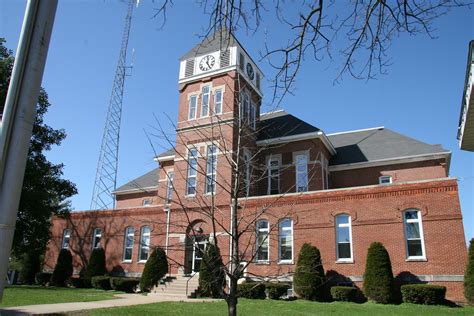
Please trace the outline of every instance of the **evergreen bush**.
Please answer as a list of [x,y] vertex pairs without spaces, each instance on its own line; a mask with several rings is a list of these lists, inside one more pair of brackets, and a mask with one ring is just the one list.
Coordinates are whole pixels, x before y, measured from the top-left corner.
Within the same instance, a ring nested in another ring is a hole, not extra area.
[[293,281],[294,281],[294,288],[297,295],[305,299],[312,300],[317,300],[321,301],[324,297],[324,284],[325,278],[324,269],[321,261],[321,257],[319,249],[306,242],[302,247],[299,254]]
[[238,297],[252,299],[265,299],[266,297],[265,289],[265,285],[264,283],[254,282],[250,282],[246,283],[240,284],[237,285],[237,289]]
[[364,276],[364,282],[363,287],[365,296],[369,299],[377,303],[387,304],[392,301],[393,291],[393,274],[389,254],[381,242],[374,242],[369,246]]
[[266,283],[265,285],[267,294],[269,299],[277,300],[281,299],[282,296],[286,296],[288,291],[291,287],[288,283]]
[[223,264],[219,248],[213,244],[209,243],[206,248],[203,254],[201,263],[200,265],[199,282],[200,295],[204,297],[221,298],[221,292],[225,286],[225,281],[224,264]]
[[92,252],[90,257],[89,262],[83,276],[83,282],[86,287],[92,287],[91,281],[92,277],[97,276],[104,276],[107,272],[106,268],[106,264],[105,251],[101,248],[95,248]]
[[135,278],[115,277],[111,277],[110,280],[110,285],[113,290],[126,292],[127,293],[134,293],[136,290],[140,282],[140,280]]
[[145,265],[140,282],[140,288],[142,292],[148,292],[154,286],[158,284],[159,280],[163,278],[168,272],[168,263],[165,252],[162,248],[156,247],[151,254],[148,259]]
[[20,278],[23,283],[30,284],[34,284],[36,281],[35,277],[37,273],[41,273],[41,255],[35,251],[31,251],[26,253],[22,256],[22,267],[20,273]]
[[441,286],[425,284],[410,284],[408,285],[402,285],[401,290],[402,298],[404,303],[425,304],[433,305],[434,304],[440,304],[444,302],[445,298],[446,290],[446,286]]
[[46,272],[40,272],[35,274],[35,283],[39,285],[45,286],[49,284],[51,281],[52,273]]
[[467,265],[465,270],[464,283],[464,292],[466,300],[471,304],[474,304],[474,238],[470,240],[468,259]]
[[72,255],[68,249],[61,249],[60,253],[59,253],[56,265],[53,273],[51,279],[51,283],[56,286],[62,287],[66,286],[66,281],[69,280],[72,275],[73,271],[72,260]]
[[356,300],[357,290],[356,288],[348,286],[334,286],[330,288],[330,292],[333,300],[338,301],[354,302]]
[[91,278],[91,283],[93,288],[105,290],[110,290],[111,288],[110,277],[108,276],[95,276]]
[[84,283],[84,282],[83,278],[74,278],[74,277],[70,279],[70,284],[75,288],[83,288],[87,286]]

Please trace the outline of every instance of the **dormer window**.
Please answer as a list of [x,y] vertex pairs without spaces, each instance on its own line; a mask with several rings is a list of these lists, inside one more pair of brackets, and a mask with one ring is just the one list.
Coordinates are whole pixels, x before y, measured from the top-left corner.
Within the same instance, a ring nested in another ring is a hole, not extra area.
[[379,178],[379,184],[391,184],[392,182],[392,177],[390,176],[382,176],[380,177]]

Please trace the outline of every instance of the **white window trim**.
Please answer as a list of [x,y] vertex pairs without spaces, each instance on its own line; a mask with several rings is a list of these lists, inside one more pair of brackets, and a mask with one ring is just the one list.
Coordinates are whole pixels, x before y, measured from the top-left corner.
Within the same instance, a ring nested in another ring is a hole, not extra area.
[[[302,152],[294,153],[294,157],[295,175],[295,192],[308,192],[309,190],[309,176],[308,172],[309,156],[307,151]],[[298,170],[298,157],[301,156],[305,156],[306,160],[306,172],[305,170],[306,176],[306,190],[304,191],[299,191],[298,188],[298,175],[302,173],[299,173]]]
[[[210,195],[214,194],[216,193],[217,179],[217,171],[218,153],[218,149],[217,145],[214,144],[210,144],[206,146],[206,169],[205,188],[205,194]],[[215,167],[213,171],[214,172],[208,174],[207,165],[209,157],[208,154],[208,148],[212,146],[216,147],[215,148],[215,152],[212,156],[216,157],[215,158]],[[207,183],[209,175],[214,177],[213,178],[214,183],[213,186],[213,191],[208,192],[207,187],[208,183]]]
[[[174,188],[173,184],[174,176],[174,170],[168,170],[168,172],[166,174],[166,189],[165,204],[170,204],[170,203],[172,200],[172,191]],[[170,191],[171,193],[171,198],[170,195]]]
[[[70,248],[71,234],[71,229],[67,228],[63,230],[63,236],[61,244],[61,249],[68,249]],[[68,246],[66,247],[64,247],[64,242],[66,238],[67,235],[68,241]]]
[[279,194],[281,190],[280,186],[281,176],[281,168],[282,162],[281,164],[282,157],[281,159],[281,154],[276,154],[278,155],[273,155],[267,156],[267,162],[266,166],[267,176],[267,194],[271,196],[271,179],[270,170],[272,169],[276,169],[276,167],[271,168],[271,162],[274,161],[278,161],[278,193],[276,194]]
[[[198,95],[194,94],[189,96],[188,107],[188,120],[196,120],[197,116],[198,104]],[[191,118],[190,116],[191,112],[191,102],[192,98],[195,98],[196,102],[195,100],[194,117],[195,118]]]
[[[421,260],[425,261],[426,259],[426,254],[424,238],[424,233],[423,229],[421,213],[420,210],[412,208],[413,209],[408,209],[404,210],[402,216],[403,216],[404,234],[405,243],[406,255],[406,260],[408,261],[415,260],[413,261]],[[420,237],[422,252],[422,256],[409,256],[408,249],[408,245],[407,224],[409,223],[418,223],[419,225]],[[405,213],[410,211],[414,212],[413,211],[417,212],[417,215],[418,219],[405,219]]]
[[[203,118],[209,117],[210,111],[211,92],[212,86],[210,85],[205,85],[201,87],[201,108],[200,117]],[[204,95],[207,94],[208,96],[208,100],[207,109],[208,107],[207,113],[205,116],[203,113],[203,109],[204,109],[203,105]],[[208,92],[207,93],[203,93],[203,89],[206,87],[208,88]]]
[[143,199],[142,204],[142,206],[146,206],[148,207],[152,205],[152,201],[149,199]]
[[[93,231],[92,242],[92,249],[96,249],[101,248],[100,246],[100,242],[102,238],[102,228],[95,227]],[[95,246],[95,240],[98,235],[99,237],[98,247],[96,244]],[[100,234],[97,234],[98,229],[100,232]]]
[[[256,230],[257,235],[256,242],[257,246],[255,258],[255,262],[258,263],[269,263],[270,261],[270,222],[265,219],[261,219],[256,222],[257,226],[257,232]],[[263,260],[258,258],[258,252],[261,247],[262,244],[263,246],[263,242],[260,246],[258,243],[258,237],[260,233],[265,233],[266,232],[268,237],[264,240],[267,244],[267,259]],[[258,223],[263,221],[267,222],[267,229],[259,229],[258,227]]]
[[[139,251],[138,258],[138,262],[141,263],[147,262],[148,259],[150,255],[150,246],[143,246],[142,243],[142,237],[148,235],[149,244],[151,244],[151,227],[147,225],[140,227]],[[142,251],[143,248],[148,248],[148,255],[146,260],[141,259]],[[147,233],[143,233],[143,231],[146,226],[149,230],[149,232]]]
[[[214,100],[213,109],[213,114],[222,114],[223,111],[224,89],[218,88],[214,89],[213,90],[213,96],[214,94],[213,102]],[[216,107],[217,101],[216,103],[217,92],[220,92],[221,96],[220,107],[220,111],[218,112],[216,111]]]
[[[280,220],[278,224],[278,263],[293,263],[294,255],[294,233],[293,220],[290,218],[285,218],[281,220]],[[291,232],[291,259],[281,259],[281,236],[280,232],[281,228],[280,226],[283,221],[286,221],[284,220],[289,220],[291,224],[290,228],[285,228],[285,230],[290,230]]]
[[[393,179],[392,176],[388,175],[384,175],[379,177],[379,184],[389,184],[393,183]],[[382,182],[387,179],[388,179],[388,182]]]
[[[195,147],[191,147],[187,149],[187,160],[186,188],[185,197],[195,197],[197,192],[198,183],[197,179],[198,171],[199,165],[198,167],[199,162],[198,157],[199,159],[200,151],[199,153],[199,148]],[[192,150],[196,150],[196,156],[192,159],[196,159],[196,175],[194,176],[195,180],[195,186],[194,193],[190,194],[188,192],[188,183],[189,177],[190,163],[189,165],[190,151]]]
[[[345,213],[342,213],[335,216],[335,220],[334,220],[336,228],[336,262],[339,263],[354,263],[353,250],[352,227],[352,218],[349,214]],[[339,258],[338,235],[339,234],[338,229],[340,227],[342,228],[349,227],[350,251],[350,258]],[[346,224],[337,224],[337,217],[340,216],[344,216],[342,215],[348,216],[348,223]]]
[[[123,251],[122,262],[128,263],[132,262],[133,258],[133,251],[135,239],[134,237],[135,232],[135,228],[132,226],[128,226],[125,228],[124,237],[124,242]],[[133,231],[131,235],[132,235],[131,258],[129,259],[125,259],[126,249],[127,249],[126,244],[128,235],[130,235],[127,231],[131,228]]]

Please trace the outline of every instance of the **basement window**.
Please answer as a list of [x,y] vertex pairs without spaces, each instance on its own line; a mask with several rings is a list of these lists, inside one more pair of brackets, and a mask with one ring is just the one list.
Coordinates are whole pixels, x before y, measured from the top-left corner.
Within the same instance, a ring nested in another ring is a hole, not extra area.
[[382,176],[380,177],[379,178],[379,184],[391,184],[392,182],[392,177],[390,176]]

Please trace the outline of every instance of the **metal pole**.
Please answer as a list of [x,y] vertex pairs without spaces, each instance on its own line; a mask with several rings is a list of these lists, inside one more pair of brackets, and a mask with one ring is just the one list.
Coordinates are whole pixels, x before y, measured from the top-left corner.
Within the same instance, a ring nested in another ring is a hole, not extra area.
[[16,219],[23,181],[29,145],[36,113],[36,105],[38,98],[58,1],[54,0],[43,1],[39,0],[29,0],[26,9],[15,61],[5,105],[5,111],[0,129],[0,239],[0,300],[3,296],[3,291],[5,284]]

